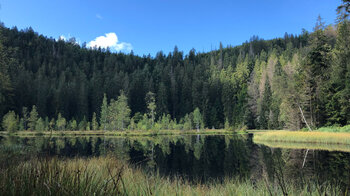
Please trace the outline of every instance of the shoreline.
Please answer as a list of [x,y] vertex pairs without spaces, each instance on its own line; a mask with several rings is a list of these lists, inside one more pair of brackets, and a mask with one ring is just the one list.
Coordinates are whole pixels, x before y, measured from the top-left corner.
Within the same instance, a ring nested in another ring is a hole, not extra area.
[[240,131],[239,132],[220,129],[208,129],[206,130],[201,130],[198,132],[195,130],[184,131],[178,130],[169,130],[151,131],[153,130],[147,131],[141,131],[137,130],[131,131],[46,131],[42,132],[30,131],[19,131],[14,133],[10,133],[5,131],[0,132],[0,135],[21,136],[51,136],[49,135],[56,136],[158,136],[165,135],[163,136],[170,135],[198,135],[196,134],[205,135],[231,135],[239,133],[248,133]]

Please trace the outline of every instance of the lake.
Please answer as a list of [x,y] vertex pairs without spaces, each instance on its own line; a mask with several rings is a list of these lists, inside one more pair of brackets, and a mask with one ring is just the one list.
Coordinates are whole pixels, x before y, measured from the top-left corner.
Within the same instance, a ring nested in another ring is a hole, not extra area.
[[[140,137],[55,137],[51,138],[45,137],[8,137],[0,136],[1,162],[5,163],[8,157],[21,154],[22,158],[28,156],[56,156],[60,158],[86,157],[112,155],[119,159],[128,161],[132,166],[142,168],[148,173],[158,172],[161,176],[178,177],[186,179],[193,183],[209,183],[213,181],[222,181],[228,178],[243,179],[249,179],[253,182],[264,180],[268,181],[291,182],[300,187],[308,183],[313,182],[320,184],[329,184],[340,187],[344,190],[349,190],[350,178],[350,153],[340,151],[314,150],[310,149],[305,157],[306,149],[292,148],[274,148],[261,144],[253,143],[253,134],[236,135],[223,135],[211,136],[197,135],[175,136]],[[305,158],[305,166],[302,166]]]

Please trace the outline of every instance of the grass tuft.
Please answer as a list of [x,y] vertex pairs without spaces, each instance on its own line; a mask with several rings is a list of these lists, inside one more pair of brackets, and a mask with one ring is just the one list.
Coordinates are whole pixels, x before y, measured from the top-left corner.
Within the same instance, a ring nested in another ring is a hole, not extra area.
[[[36,158],[17,164],[1,168],[0,191],[3,195],[270,195],[271,193],[275,195],[281,195],[286,192],[289,195],[318,195],[320,190],[314,185],[304,185],[309,187],[298,188],[290,182],[283,193],[277,184],[267,184],[262,181],[253,184],[248,180],[242,180],[226,178],[222,183],[198,184],[191,183],[181,178],[171,179],[167,177],[163,177],[158,174],[147,174],[142,170],[138,168],[134,168],[123,162],[119,161],[113,157],[108,157],[89,158],[59,159],[55,157],[51,158]],[[337,187],[329,186],[321,191],[321,195],[331,195]]]

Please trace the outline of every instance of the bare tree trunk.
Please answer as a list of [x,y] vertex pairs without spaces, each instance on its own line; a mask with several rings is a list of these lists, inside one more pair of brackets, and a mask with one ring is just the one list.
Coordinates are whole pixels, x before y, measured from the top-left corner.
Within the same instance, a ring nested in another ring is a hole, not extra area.
[[309,130],[309,131],[313,131],[312,130],[306,120],[302,110],[299,104],[298,105],[299,109],[301,113],[303,119],[305,123]]
[[[299,104],[298,105],[299,109],[301,113],[303,119],[306,124],[307,128],[308,126],[309,131],[313,131],[312,130],[308,124],[306,120],[302,110]],[[304,167],[306,160],[309,150],[308,148],[305,154],[302,166],[302,169]]]
[[305,154],[302,166],[302,169],[304,167],[306,160],[309,150],[310,149],[307,149],[306,154]]

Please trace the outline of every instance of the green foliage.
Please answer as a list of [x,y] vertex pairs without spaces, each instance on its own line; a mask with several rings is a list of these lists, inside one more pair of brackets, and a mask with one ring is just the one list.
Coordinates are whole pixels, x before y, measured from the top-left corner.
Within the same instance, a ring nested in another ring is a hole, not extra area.
[[326,111],[328,115],[329,119],[329,124],[339,124],[344,125],[350,123],[350,115],[349,117],[350,109],[350,60],[350,47],[348,43],[350,42],[350,22],[346,20],[338,25],[338,34],[336,43],[335,48],[333,52],[333,59],[331,67],[332,73],[330,77],[330,80],[328,96],[328,101],[326,104]]
[[342,4],[339,6],[337,8],[338,19],[340,22],[345,20],[349,17],[350,11],[350,0],[342,0]]
[[5,48],[3,44],[4,39],[2,34],[0,34],[0,119],[8,107],[10,103],[11,99],[13,95],[13,86],[11,80],[10,73],[9,75],[9,70],[13,63],[13,60],[8,53],[9,53],[13,52],[12,48]]
[[86,123],[86,128],[85,129],[86,131],[90,131],[91,129],[91,123],[89,122]]
[[4,116],[2,120],[2,125],[5,131],[14,132],[18,130],[18,117],[16,117],[16,115],[14,111],[10,111],[5,115]]
[[63,131],[65,130],[66,126],[66,120],[61,114],[60,112],[58,115],[58,117],[56,123],[57,129]]
[[199,108],[196,108],[193,113],[193,119],[195,126],[197,130],[198,132],[199,130],[199,129],[203,128],[203,119],[201,114]]
[[38,113],[36,109],[36,106],[34,105],[33,104],[32,109],[29,116],[28,123],[29,130],[34,131],[36,127],[36,124],[38,120]]
[[146,95],[146,100],[148,112],[149,118],[151,119],[152,125],[152,127],[155,121],[156,109],[155,94],[152,92],[148,92]]
[[45,123],[43,119],[40,117],[37,121],[35,126],[35,130],[40,132],[45,131],[46,131]]
[[78,127],[77,122],[75,119],[72,119],[69,124],[69,129],[73,131],[76,130],[77,130]]
[[120,96],[118,96],[118,100],[116,102],[116,111],[117,125],[117,129],[120,130],[124,130],[130,120],[130,115],[131,111],[128,105],[127,98],[122,90]]
[[52,118],[49,123],[49,129],[50,131],[56,129],[56,122],[54,118]]
[[100,119],[101,129],[106,130],[108,125],[108,106],[106,94],[104,94],[103,98],[102,107],[101,105]]
[[348,125],[346,126],[341,127],[337,126],[323,127],[318,128],[317,131],[326,132],[345,132],[349,133],[350,131],[350,125]]
[[192,130],[193,128],[193,122],[192,124],[193,120],[193,115],[191,114],[186,114],[183,120],[182,119],[183,123],[183,130]]
[[85,131],[87,127],[87,122],[85,117],[84,116],[83,120],[80,121],[78,125],[78,129],[81,131]]
[[[20,130],[34,130],[40,114],[42,118],[47,117],[51,119],[61,113],[70,123],[72,119],[78,119],[78,129],[88,129],[87,124],[91,119],[90,129],[112,130],[139,129],[145,130],[162,128],[167,129],[184,129],[199,128],[195,113],[192,120],[189,114],[199,108],[202,120],[201,127],[218,128],[236,128],[247,127],[251,129],[278,129],[282,128],[297,129],[304,127],[306,123],[302,120],[300,109],[304,114],[307,123],[315,127],[335,124],[344,125],[350,123],[350,83],[349,65],[350,53],[349,44],[350,40],[349,21],[343,17],[336,26],[325,26],[320,17],[313,32],[302,31],[300,35],[286,35],[282,38],[264,40],[254,37],[248,42],[236,47],[223,47],[221,43],[219,50],[202,53],[197,53],[192,49],[187,55],[175,47],[173,52],[166,55],[161,52],[154,57],[147,56],[141,57],[133,54],[113,53],[101,50],[88,50],[70,42],[58,41],[40,36],[31,29],[21,31],[0,26],[0,117],[11,109],[21,115]],[[348,15],[348,0],[344,0],[338,11]],[[60,126],[48,122],[43,124],[51,130],[62,130]],[[33,106],[31,114],[25,109]],[[130,118],[140,113],[131,122]],[[147,121],[142,114],[147,114]],[[179,123],[175,119],[181,119]]]
[[92,130],[98,130],[99,128],[99,126],[96,118],[96,114],[94,111],[91,124],[92,128]]
[[28,125],[29,115],[27,107],[23,107],[22,110],[22,123],[20,124],[23,124],[23,130],[27,130],[28,129]]

